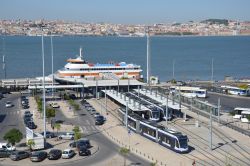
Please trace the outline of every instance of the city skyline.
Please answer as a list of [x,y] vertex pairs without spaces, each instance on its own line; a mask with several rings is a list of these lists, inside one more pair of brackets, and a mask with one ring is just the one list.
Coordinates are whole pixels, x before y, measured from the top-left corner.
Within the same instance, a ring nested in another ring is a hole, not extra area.
[[41,1],[39,0],[28,0],[24,1],[12,0],[2,0],[0,8],[0,19],[28,19],[35,20],[40,19],[55,20],[55,19],[71,21],[90,22],[102,22],[128,24],[142,24],[165,23],[178,22],[199,21],[211,18],[230,19],[245,21],[250,20],[250,13],[248,9],[250,5],[250,1],[244,0],[237,1],[231,0],[221,0],[215,3],[207,0],[194,0],[188,2],[183,0],[171,1],[162,1],[164,0],[154,1],[147,0],[131,1],[133,0],[121,1],[110,0],[104,1],[99,0],[91,1],[83,1],[77,0],[73,1],[59,0],[50,1],[46,0]]

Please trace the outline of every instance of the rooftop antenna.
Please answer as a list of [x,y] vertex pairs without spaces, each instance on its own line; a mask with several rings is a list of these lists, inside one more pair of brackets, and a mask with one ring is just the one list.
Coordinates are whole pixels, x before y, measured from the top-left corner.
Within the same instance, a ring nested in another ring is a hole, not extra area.
[[3,54],[2,58],[2,62],[4,74],[4,78],[6,79],[6,68],[5,55],[5,41],[4,36],[2,39],[3,43],[2,48]]
[[149,79],[150,75],[150,40],[149,36],[150,38],[149,33],[149,27],[147,27],[147,33],[146,31],[147,35],[146,34],[147,38],[147,83],[149,84],[150,83]]

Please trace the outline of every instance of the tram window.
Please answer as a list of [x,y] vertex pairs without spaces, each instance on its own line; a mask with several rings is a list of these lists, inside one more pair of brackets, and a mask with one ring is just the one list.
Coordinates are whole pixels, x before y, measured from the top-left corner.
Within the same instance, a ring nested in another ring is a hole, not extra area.
[[179,144],[177,140],[175,140],[175,147],[179,148]]

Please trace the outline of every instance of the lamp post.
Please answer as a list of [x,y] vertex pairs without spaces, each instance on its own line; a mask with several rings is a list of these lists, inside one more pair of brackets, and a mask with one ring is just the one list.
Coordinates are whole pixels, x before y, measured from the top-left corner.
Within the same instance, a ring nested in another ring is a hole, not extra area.
[[44,137],[46,140],[46,111],[45,96],[45,78],[44,65],[45,67],[44,62],[44,43],[43,34],[42,37],[42,59],[43,73],[43,111],[44,115],[43,113],[44,118],[43,116],[44,120],[43,118],[44,124]]
[[53,58],[54,60],[53,55],[54,57],[53,53],[54,54],[53,48],[53,44],[52,35],[50,36],[51,38],[51,56],[52,70],[52,97],[54,100],[54,66],[53,65],[54,63],[53,60],[54,62]]
[[150,84],[149,78],[150,76],[150,43],[149,34],[149,30],[148,28],[147,37],[147,84]]
[[105,87],[105,106],[106,116],[107,114],[107,94],[106,85]]
[[126,128],[128,129],[128,102],[126,102],[126,108],[125,121]]
[[210,124],[209,137],[210,138],[209,141],[210,150],[212,151],[212,110],[210,110]]
[[168,94],[166,97],[166,127],[168,124]]
[[5,54],[5,40],[6,39],[2,38],[3,42],[3,43],[2,47],[3,45],[2,51],[3,53],[2,62],[4,74],[4,79],[6,79],[6,67]]

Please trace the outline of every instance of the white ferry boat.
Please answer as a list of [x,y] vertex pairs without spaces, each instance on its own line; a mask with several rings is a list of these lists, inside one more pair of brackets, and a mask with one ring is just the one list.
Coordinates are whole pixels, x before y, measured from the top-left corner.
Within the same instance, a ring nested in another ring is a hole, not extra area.
[[94,63],[89,63],[83,59],[82,54],[82,48],[80,48],[80,53],[78,57],[74,59],[68,59],[67,62],[69,62],[65,65],[63,69],[58,70],[57,75],[60,78],[88,78],[103,77],[104,75],[108,75],[111,77],[115,77],[114,79],[128,78],[139,79],[141,78],[141,73],[142,71],[140,66],[135,64],[128,64],[124,62],[117,63],[99,64],[101,63],[92,64]]

